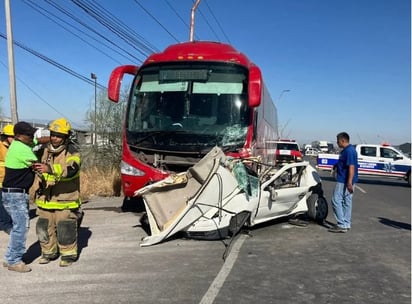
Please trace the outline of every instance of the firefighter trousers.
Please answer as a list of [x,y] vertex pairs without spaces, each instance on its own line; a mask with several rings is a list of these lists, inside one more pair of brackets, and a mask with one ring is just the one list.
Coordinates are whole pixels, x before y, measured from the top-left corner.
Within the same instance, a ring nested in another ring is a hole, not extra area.
[[52,210],[37,208],[36,212],[38,216],[38,220],[36,224],[36,231],[40,244],[43,257],[51,258],[60,255],[62,259],[66,259],[75,261],[77,259],[78,251],[77,241],[78,231],[78,210],[72,210],[68,209],[60,210]]

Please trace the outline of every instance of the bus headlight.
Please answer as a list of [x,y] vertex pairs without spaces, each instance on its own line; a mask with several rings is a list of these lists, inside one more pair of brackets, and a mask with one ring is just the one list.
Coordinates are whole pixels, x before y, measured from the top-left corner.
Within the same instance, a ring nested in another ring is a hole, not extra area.
[[144,176],[145,174],[146,173],[130,165],[126,162],[122,160],[120,164],[121,175],[122,174],[134,176]]

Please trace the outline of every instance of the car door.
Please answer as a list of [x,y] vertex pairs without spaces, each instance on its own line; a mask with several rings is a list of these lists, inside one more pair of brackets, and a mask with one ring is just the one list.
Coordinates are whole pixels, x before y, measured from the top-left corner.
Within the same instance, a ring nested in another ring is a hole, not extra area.
[[359,173],[368,174],[381,174],[383,171],[383,164],[378,161],[378,147],[376,146],[360,146],[358,157],[358,166]]
[[[300,180],[302,172],[306,168],[307,163],[297,163],[286,165],[273,177],[269,181],[262,184],[261,195],[258,208],[254,222],[258,223],[284,216],[296,211],[300,202],[304,199],[308,191],[308,185],[301,185]],[[306,207],[306,202],[304,206]]]
[[404,156],[397,151],[390,147],[380,147],[379,152],[380,152],[379,159],[379,163],[382,168],[382,174],[388,176],[395,177],[404,176],[407,171],[408,166],[405,166],[405,160]]

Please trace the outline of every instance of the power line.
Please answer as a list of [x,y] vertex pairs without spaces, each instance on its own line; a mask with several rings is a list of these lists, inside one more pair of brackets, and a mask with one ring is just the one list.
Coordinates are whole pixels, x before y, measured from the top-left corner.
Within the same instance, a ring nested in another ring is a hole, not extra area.
[[[13,44],[32,54],[41,59],[70,74],[75,77],[88,83],[94,86],[94,81],[93,81],[87,77],[80,74],[65,66],[34,50],[26,46],[15,40],[13,40]],[[101,89],[107,89],[106,87],[100,84],[96,85]],[[4,38],[2,39],[7,39],[6,35],[0,33],[0,37]]]
[[215,15],[208,4],[209,3],[205,0],[205,4],[208,9],[210,13],[214,19],[219,28],[225,37],[227,41],[228,41],[230,45],[231,43],[231,42],[229,38],[228,37],[220,24],[220,23],[217,19]]
[[143,5],[138,2],[138,0],[134,0],[136,4],[140,6],[149,16],[165,30],[177,43],[180,43],[180,41],[168,30],[167,29],[163,24],[148,11]]
[[[102,12],[98,11],[89,4],[85,3],[85,1],[71,0],[72,2],[80,8],[86,13],[92,17],[102,25],[108,29],[115,34],[126,43],[136,50],[141,54],[146,57],[155,51],[149,47],[143,42],[141,40],[137,39],[129,34],[128,32],[124,31],[123,27],[115,24],[102,16]],[[131,40],[135,43],[130,43]]]
[[144,61],[140,58],[136,57],[136,56],[120,46],[110,39],[97,31],[90,26],[88,25],[79,18],[74,15],[65,9],[54,2],[49,0],[45,0],[48,4],[54,7],[54,8],[58,10],[62,13],[78,23],[101,38],[117,48],[122,50],[125,53],[132,58],[133,58],[140,63]]
[[206,17],[202,12],[200,8],[198,8],[198,10],[200,14],[203,18],[210,29],[215,36],[217,40],[217,41],[221,41],[221,40],[215,30],[214,30]]
[[[28,84],[18,77],[17,76],[17,80],[21,83],[30,91],[42,101],[51,108],[58,114],[63,117],[66,116],[66,115],[62,113],[58,110],[52,105],[43,98],[31,88]],[[4,62],[0,61],[1,64],[7,69],[8,69],[7,65]],[[76,125],[77,127],[81,127],[75,123],[75,122],[71,120],[72,122],[72,124]]]
[[[115,24],[117,28],[121,29],[123,33],[125,33],[127,38],[132,38],[132,41],[137,43],[143,47],[148,53],[158,52],[159,50],[145,38],[137,33],[120,19],[115,16],[102,6],[95,2],[91,2],[91,5],[97,7],[95,6],[100,7],[100,10],[104,12],[108,18],[107,21],[115,20],[116,22],[111,24]],[[134,35],[135,37],[132,36]]]
[[[51,21],[59,26],[79,39],[107,57],[111,59],[120,65],[123,64],[113,57],[91,43],[85,39],[81,37],[71,30],[65,26],[60,24],[63,23],[71,27],[80,32],[89,38],[102,45],[108,48],[112,51],[117,53],[117,54],[126,58],[126,57],[115,49],[109,46],[98,40],[92,36],[83,31],[59,17],[47,10],[41,7],[36,2],[29,3],[30,0],[23,0],[24,3]],[[60,23],[53,19],[54,18],[62,22]]]

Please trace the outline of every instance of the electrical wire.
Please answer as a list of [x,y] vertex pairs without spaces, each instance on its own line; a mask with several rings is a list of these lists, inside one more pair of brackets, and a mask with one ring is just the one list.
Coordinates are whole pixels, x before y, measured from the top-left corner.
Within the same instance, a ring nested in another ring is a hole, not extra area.
[[107,45],[90,35],[71,24],[47,10],[39,6],[37,2],[33,2],[32,0],[23,0],[24,3],[29,6],[34,10],[44,16],[52,22],[56,24],[79,39],[97,51],[101,53],[105,56],[111,59],[115,62],[121,65],[122,63],[113,57],[94,45],[71,30],[62,24],[63,23],[73,28],[89,38],[90,39],[108,48],[112,51],[125,58],[126,59],[131,60],[125,56],[118,51],[114,48]]
[[92,2],[88,1],[90,2],[92,6],[98,7],[108,18],[106,18],[110,21],[115,20],[113,21],[117,21],[113,24],[116,25],[118,29],[124,30],[124,33],[126,33],[128,37],[133,38],[135,39],[131,40],[138,43],[140,42],[145,49],[150,53],[155,52],[159,52],[159,49],[158,49],[146,39],[142,36],[140,35],[127,25],[120,19],[115,16],[102,6],[100,5],[96,2]]
[[[94,86],[95,85],[94,80],[90,79],[87,77],[80,74],[65,66],[34,50],[30,48],[15,40],[13,40],[13,44],[30,53],[37,57],[54,66],[70,74],[75,77],[88,83]],[[106,90],[108,88],[100,84],[96,83],[96,85],[99,89]],[[0,33],[0,37],[6,40],[7,40],[7,38],[5,34]]]
[[[103,17],[101,12],[98,11],[93,7],[85,1],[75,0],[70,1],[80,8],[86,13],[112,32],[142,55],[146,57],[155,51],[153,50],[140,40],[138,38],[137,40],[127,32],[120,26],[112,22],[108,19]],[[135,43],[131,43],[132,40]]]
[[209,28],[215,36],[217,40],[217,41],[221,41],[220,37],[218,35],[215,30],[214,30],[206,17],[203,13],[201,9],[200,8],[196,9],[198,10],[200,15],[205,21]]
[[[181,16],[168,0],[165,0],[166,3],[169,7],[175,14],[178,18],[185,26],[189,31],[190,29],[190,25],[184,21],[184,20]],[[199,39],[196,34],[195,32],[195,37],[197,41]]]
[[53,1],[47,0],[45,0],[48,4],[52,6],[56,9],[60,11],[62,13],[67,16],[98,36],[99,37],[115,47],[121,50],[126,54],[140,63],[143,62],[143,59],[137,57],[133,54],[120,46],[120,45],[116,43],[111,39],[104,35],[99,32],[92,27],[87,24],[79,18],[62,7],[57,4]]
[[[17,77],[16,77],[19,82],[21,83],[30,91],[43,102],[52,109],[58,114],[63,117],[66,116],[66,115],[62,113],[52,105],[43,98],[36,92],[24,81],[21,78]],[[76,121],[71,120],[73,125],[79,127],[77,128],[81,128],[82,127],[75,122]],[[8,67],[5,63],[0,60],[0,64],[4,66],[6,70]]]
[[216,17],[212,10],[208,4],[209,3],[205,0],[204,1],[204,2],[209,11],[219,28],[230,45],[231,43],[231,42],[229,38],[226,34],[217,18]]
[[163,24],[148,11],[138,0],[134,0],[134,2],[142,8],[149,16],[165,30],[177,43],[180,43],[180,41],[168,30],[167,29]]

